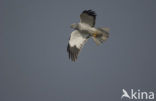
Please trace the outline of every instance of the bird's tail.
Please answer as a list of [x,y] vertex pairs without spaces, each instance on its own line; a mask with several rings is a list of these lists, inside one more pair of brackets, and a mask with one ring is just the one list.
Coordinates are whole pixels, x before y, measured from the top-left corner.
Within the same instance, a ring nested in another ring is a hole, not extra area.
[[94,36],[92,37],[96,44],[99,45],[108,39],[109,35],[109,28],[96,28],[102,32],[103,33],[101,33],[96,36]]

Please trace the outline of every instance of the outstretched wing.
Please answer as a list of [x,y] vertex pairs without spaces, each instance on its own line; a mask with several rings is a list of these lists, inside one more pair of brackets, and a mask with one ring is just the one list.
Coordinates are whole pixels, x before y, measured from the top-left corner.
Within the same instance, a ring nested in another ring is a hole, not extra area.
[[85,23],[91,26],[92,27],[94,27],[96,18],[96,13],[94,11],[90,10],[85,10],[81,13],[80,17],[80,21],[81,23]]
[[71,61],[76,61],[76,60],[81,49],[84,45],[89,37],[87,34],[80,33],[78,30],[74,30],[71,34],[69,42],[67,47],[67,51],[69,56],[69,59],[73,60]]

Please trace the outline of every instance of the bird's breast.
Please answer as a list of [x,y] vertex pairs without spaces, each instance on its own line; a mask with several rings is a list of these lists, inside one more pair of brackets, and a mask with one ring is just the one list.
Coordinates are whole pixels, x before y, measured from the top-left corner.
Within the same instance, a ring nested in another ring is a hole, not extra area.
[[90,26],[90,25],[83,23],[79,23],[79,30],[85,33],[92,34],[90,33],[95,33],[96,32],[96,28]]

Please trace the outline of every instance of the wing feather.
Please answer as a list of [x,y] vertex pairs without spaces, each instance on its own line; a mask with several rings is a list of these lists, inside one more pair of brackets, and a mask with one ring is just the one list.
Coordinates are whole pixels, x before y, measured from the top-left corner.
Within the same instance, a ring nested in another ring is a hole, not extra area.
[[85,23],[91,26],[92,27],[94,27],[96,18],[96,13],[94,11],[90,10],[85,10],[81,13],[80,17],[80,21],[81,23]]
[[71,34],[69,42],[67,47],[67,51],[69,56],[69,59],[73,60],[71,61],[76,61],[76,60],[81,49],[84,45],[86,42],[88,38],[88,35],[86,34],[81,33],[77,30],[74,30]]

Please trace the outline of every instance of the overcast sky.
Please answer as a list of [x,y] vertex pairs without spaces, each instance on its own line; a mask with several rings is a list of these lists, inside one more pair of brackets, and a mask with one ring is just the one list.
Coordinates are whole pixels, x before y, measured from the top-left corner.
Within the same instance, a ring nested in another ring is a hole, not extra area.
[[[55,0],[1,0],[0,7],[0,59],[0,101],[121,101],[122,88],[128,91],[132,89],[144,91],[156,91],[156,12],[156,0],[78,0]],[[96,27],[110,27],[110,38],[103,44],[99,46],[96,46],[92,39],[88,41],[80,53],[78,59],[75,63],[69,60],[66,49],[70,34],[73,30],[69,27],[71,23],[79,22],[79,14],[86,9],[91,9],[95,10],[97,14]]]

